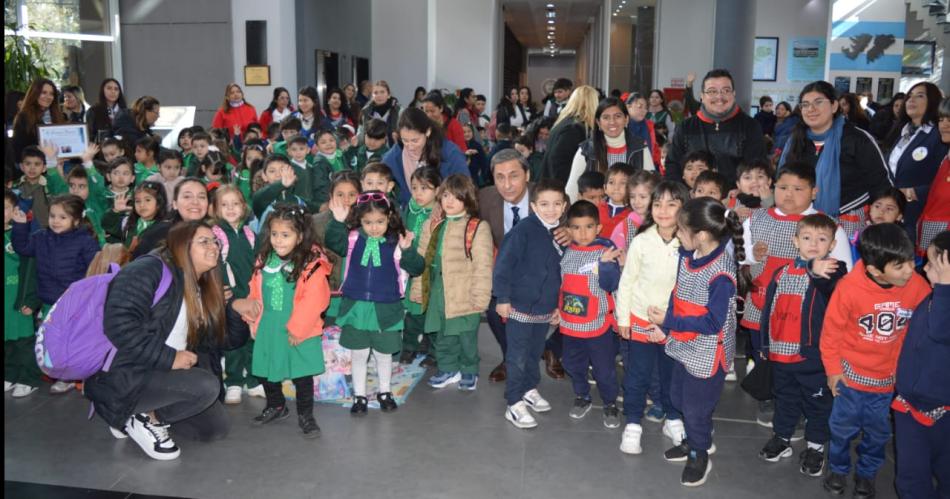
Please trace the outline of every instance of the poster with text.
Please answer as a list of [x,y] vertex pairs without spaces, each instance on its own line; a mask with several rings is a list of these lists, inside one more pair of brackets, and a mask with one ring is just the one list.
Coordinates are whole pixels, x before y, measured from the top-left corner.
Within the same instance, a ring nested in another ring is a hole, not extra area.
[[810,82],[823,79],[825,62],[825,40],[818,38],[797,38],[790,41],[789,46],[787,75],[789,80]]

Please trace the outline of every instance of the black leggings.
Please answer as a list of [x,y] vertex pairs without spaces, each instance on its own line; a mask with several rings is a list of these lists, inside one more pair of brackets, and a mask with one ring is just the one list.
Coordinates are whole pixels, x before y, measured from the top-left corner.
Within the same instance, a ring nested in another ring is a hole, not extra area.
[[[314,393],[314,384],[312,376],[303,376],[292,380],[296,391],[296,403],[298,415],[307,415],[313,413]],[[261,380],[264,388],[267,400],[267,407],[275,408],[284,406],[286,401],[282,391],[282,383]]]
[[143,391],[135,408],[134,413],[154,412],[161,422],[171,424],[175,434],[202,441],[216,440],[227,435],[230,428],[230,420],[218,398],[221,391],[221,380],[214,374],[202,368],[187,369],[153,372]]

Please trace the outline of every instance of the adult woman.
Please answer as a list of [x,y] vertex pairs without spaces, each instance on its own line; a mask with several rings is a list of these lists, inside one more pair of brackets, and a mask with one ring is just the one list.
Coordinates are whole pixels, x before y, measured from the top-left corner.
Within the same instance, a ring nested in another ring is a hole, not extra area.
[[[667,139],[672,138],[675,126],[666,103],[664,93],[658,89],[652,89],[649,95],[648,104],[648,111],[646,115],[646,119],[650,120],[655,126],[660,125],[660,130],[656,133],[662,133]],[[665,133],[661,130],[665,128]]]
[[[88,127],[90,139],[98,142],[112,135],[113,122],[118,113],[128,107],[120,84],[115,78],[107,78],[101,83],[97,102],[88,109],[85,121]],[[100,138],[100,132],[107,136]]]
[[455,115],[461,125],[467,125],[472,124],[478,126],[478,113],[475,109],[476,95],[473,89],[467,87],[460,90],[455,106]]
[[321,121],[321,127],[330,130],[334,130],[346,124],[353,125],[349,118],[349,110],[344,93],[340,88],[332,88],[326,94],[324,101],[323,111],[324,111]]
[[[220,246],[209,225],[203,222],[187,222],[174,227],[168,234],[167,247],[129,264],[118,273],[110,285],[103,313],[103,331],[118,350],[108,372],[100,372],[85,381],[84,395],[93,401],[96,412],[108,423],[118,438],[129,436],[152,458],[162,460],[176,459],[181,452],[168,433],[169,427],[195,440],[209,441],[226,436],[231,423],[219,399],[222,393],[221,352],[242,346],[250,335],[238,312],[226,305],[220,275],[215,269],[220,255]],[[170,274],[171,282],[159,300],[154,301],[165,274]]]
[[817,173],[817,196],[814,207],[837,220],[848,235],[854,234],[864,226],[866,217],[864,206],[868,203],[869,194],[890,186],[883,157],[871,135],[848,122],[841,114],[834,87],[826,81],[816,81],[805,86],[798,97],[803,119],[794,129],[780,159],[779,170],[787,161],[798,160],[814,165]]
[[124,110],[119,112],[113,122],[113,126],[114,134],[120,136],[129,144],[133,144],[138,140],[149,135],[153,135],[151,127],[158,119],[160,112],[160,102],[154,97],[148,96],[138,97],[130,109]]
[[[497,127],[497,124],[504,123],[513,124],[513,119],[517,119],[519,124],[521,123],[521,116],[515,116],[517,112],[515,112],[518,94],[517,88],[512,88],[509,93],[501,98],[494,112],[494,125],[491,131],[492,138],[494,141],[494,127]],[[513,96],[515,100],[511,100]]]
[[580,144],[574,157],[565,191],[573,202],[579,200],[578,180],[585,171],[598,171],[605,174],[610,166],[617,162],[627,163],[637,170],[654,170],[653,160],[646,142],[640,137],[635,135],[627,128],[628,114],[626,106],[618,98],[608,97],[600,102],[595,113],[596,126],[590,138]]
[[901,115],[907,94],[901,93],[897,93],[892,98],[890,102],[882,106],[872,118],[870,126],[870,131],[874,137],[883,142],[885,142]]
[[530,88],[526,86],[524,86],[518,89],[518,99],[516,112],[522,116],[522,124],[513,126],[519,126],[522,130],[526,129],[533,120],[538,117],[538,106],[533,100],[532,94]]
[[445,103],[441,93],[438,91],[431,91],[423,100],[423,110],[428,117],[435,123],[440,125],[443,130],[443,137],[447,140],[453,142],[462,152],[468,149],[461,124],[451,113]]
[[[926,255],[926,251],[934,237],[939,233],[946,230],[950,230],[950,149],[942,160],[942,161],[930,187],[922,213],[919,218],[917,244],[918,252],[921,256]],[[938,128],[941,140],[945,148],[950,144],[950,98],[946,98],[941,101],[938,113],[939,117]]]
[[579,145],[587,139],[594,127],[596,110],[598,103],[598,92],[592,87],[584,85],[574,90],[564,108],[559,115],[549,135],[542,163],[541,169],[543,178],[555,178],[566,185],[571,172],[571,166]]
[[86,115],[86,111],[82,89],[76,85],[63,86],[62,92],[63,100],[62,109],[67,122],[72,123],[83,123]]
[[271,123],[279,123],[285,118],[291,115],[295,110],[293,105],[291,104],[289,91],[283,87],[276,87],[273,92],[273,96],[272,100],[266,109],[261,112],[258,122],[261,126],[262,131],[266,132]]
[[175,187],[172,205],[173,209],[165,220],[155,222],[140,234],[137,246],[132,249],[132,257],[136,258],[146,254],[158,247],[164,242],[171,228],[177,223],[183,221],[188,222],[203,221],[208,217],[209,198],[205,185],[200,179],[193,177],[186,177]]
[[52,124],[62,124],[67,121],[58,105],[54,105],[59,99],[59,93],[54,83],[50,80],[41,78],[33,81],[26,94],[21,108],[14,119],[13,130],[13,150],[17,161],[21,160],[21,155],[24,148],[31,145],[38,146],[38,126]]
[[419,86],[415,89],[412,100],[407,107],[415,107],[421,109],[423,104],[423,100],[427,94],[426,88]]
[[868,131],[870,126],[870,122],[856,95],[850,92],[842,94],[839,98],[839,105],[842,113],[846,119],[859,128]]
[[227,129],[234,136],[242,137],[249,124],[257,122],[257,112],[254,106],[245,101],[243,92],[240,86],[236,83],[231,82],[226,86],[223,101],[216,113],[212,121],[212,128],[220,128]]
[[350,119],[356,125],[359,121],[362,107],[357,100],[357,91],[355,85],[348,83],[343,88],[344,95],[345,95],[348,108],[350,112]]
[[660,160],[660,148],[656,139],[654,124],[651,120],[646,119],[646,115],[648,111],[647,99],[644,95],[637,92],[633,92],[625,99],[625,104],[628,112],[629,120],[627,127],[631,133],[643,139],[649,147],[653,162],[655,167],[663,174],[663,170]]
[[903,225],[915,241],[917,221],[927,201],[928,193],[938,168],[948,149],[947,145],[941,142],[941,137],[937,126],[938,110],[942,96],[939,87],[929,82],[920,82],[910,88],[897,125],[889,136],[887,142],[890,146],[888,156],[888,172],[895,187],[899,188],[907,198],[907,204],[903,212]]
[[387,123],[388,135],[390,145],[398,141],[398,122],[400,114],[400,107],[397,100],[391,96],[391,91],[388,83],[384,80],[377,80],[372,87],[372,99],[362,108],[361,117],[361,128],[372,119],[380,119]]
[[782,101],[775,107],[776,123],[774,131],[774,146],[776,150],[781,151],[785,146],[796,124],[800,123],[800,112],[795,112],[788,102]]
[[313,86],[307,86],[299,89],[297,100],[297,110],[290,116],[301,120],[301,135],[309,139],[312,133],[318,129],[321,119],[321,113],[318,106],[319,98],[317,91]]
[[398,188],[398,200],[401,206],[407,206],[411,195],[409,180],[413,172],[423,166],[438,167],[443,178],[456,173],[470,175],[464,154],[452,141],[443,140],[441,128],[427,116],[425,112],[416,108],[407,108],[398,120],[399,140],[384,156],[382,162],[390,168]]

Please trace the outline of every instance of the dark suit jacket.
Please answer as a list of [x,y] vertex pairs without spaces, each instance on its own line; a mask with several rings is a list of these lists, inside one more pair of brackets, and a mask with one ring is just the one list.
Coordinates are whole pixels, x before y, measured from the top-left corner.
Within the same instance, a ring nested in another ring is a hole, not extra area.
[[[495,186],[488,186],[480,189],[478,197],[479,205],[479,217],[490,225],[494,245],[496,249],[499,248],[505,235],[504,230],[504,200],[499,193]],[[526,195],[530,196],[532,184],[529,184]],[[529,214],[533,212],[529,204]]]

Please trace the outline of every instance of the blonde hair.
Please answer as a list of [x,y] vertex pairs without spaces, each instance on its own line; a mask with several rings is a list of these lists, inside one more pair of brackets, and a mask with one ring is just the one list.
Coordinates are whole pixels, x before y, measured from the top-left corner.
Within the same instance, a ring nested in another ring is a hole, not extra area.
[[232,88],[237,87],[242,93],[243,98],[243,90],[240,85],[235,82],[231,82],[226,86],[224,94],[224,98],[220,109],[226,113],[229,113],[231,110],[229,98],[229,94]]
[[127,248],[121,243],[110,243],[104,245],[100,251],[95,256],[91,262],[87,270],[86,277],[109,273],[112,262],[122,267],[131,260],[131,254]]
[[569,117],[573,117],[578,121],[584,124],[588,131],[594,128],[595,116],[599,101],[599,93],[592,87],[587,85],[583,85],[576,88],[572,93],[567,103],[561,112],[552,128],[565,119]]
[[234,184],[223,184],[215,190],[213,197],[211,210],[212,218],[215,223],[226,222],[219,214],[220,205],[219,204],[221,199],[227,194],[234,194],[238,196],[243,205],[242,218],[246,219],[249,212],[249,207],[247,201],[244,196],[242,191]]

